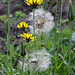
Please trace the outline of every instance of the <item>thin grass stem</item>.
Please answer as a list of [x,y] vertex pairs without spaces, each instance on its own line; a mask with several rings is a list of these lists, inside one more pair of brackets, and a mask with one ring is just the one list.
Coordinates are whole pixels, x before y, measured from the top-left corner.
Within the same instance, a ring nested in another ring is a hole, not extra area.
[[54,47],[53,56],[55,54],[55,50],[57,37],[57,12],[58,4],[58,0],[57,1],[56,9],[55,20],[55,38]]
[[[56,5],[56,14],[55,14],[55,41],[54,41],[54,51],[53,51],[53,56],[55,56],[55,49],[56,49],[56,40],[57,40],[57,8],[58,8],[58,0],[57,0],[57,5]],[[53,63],[53,58],[52,58],[52,63]],[[54,75],[56,70],[54,71]],[[56,62],[55,60],[54,61]],[[56,58],[54,57],[54,58]]]
[[[71,57],[71,50],[72,46],[71,48],[72,38],[72,30],[74,22],[72,21],[70,21],[70,37],[69,48],[69,67],[70,69],[71,61],[70,63]],[[68,75],[70,75],[70,71],[69,69]]]
[[63,0],[62,0],[61,5],[61,9],[60,22],[59,31],[58,44],[57,52],[56,57],[56,67],[58,64],[58,54],[60,46],[62,42],[60,42],[61,36],[61,29],[62,17],[62,12],[63,4]]
[[10,75],[13,75],[13,71],[12,64],[12,54],[10,48],[10,0],[8,2],[8,39],[7,37],[8,41],[8,50],[10,53],[10,63],[11,67],[10,71]]

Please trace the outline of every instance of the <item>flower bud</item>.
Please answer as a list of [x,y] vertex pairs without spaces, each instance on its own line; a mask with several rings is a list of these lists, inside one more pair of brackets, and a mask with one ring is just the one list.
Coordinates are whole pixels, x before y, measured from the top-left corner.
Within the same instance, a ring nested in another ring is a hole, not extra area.
[[26,55],[25,48],[24,49],[23,40],[21,36],[21,56],[25,57],[24,56]]
[[43,6],[44,10],[48,10],[48,1],[46,0],[44,0]]
[[8,33],[8,18],[6,14],[6,33]]
[[74,13],[72,5],[72,1],[70,0],[69,1],[69,9],[68,14],[68,18],[70,21],[74,20]]

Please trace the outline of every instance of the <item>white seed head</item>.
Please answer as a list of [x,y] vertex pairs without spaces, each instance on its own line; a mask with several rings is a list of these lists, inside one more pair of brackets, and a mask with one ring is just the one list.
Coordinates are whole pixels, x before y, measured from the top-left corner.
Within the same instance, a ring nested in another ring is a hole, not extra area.
[[[44,71],[48,69],[50,64],[51,64],[51,59],[50,61],[51,57],[50,52],[49,54],[45,48],[43,48],[40,52],[39,50],[36,52],[31,53],[33,54],[29,54],[30,58],[31,56],[30,60],[29,58],[27,64],[25,61],[24,67],[24,71],[26,71],[26,69],[29,69],[27,68],[29,64],[29,68],[30,72],[31,70],[36,71]],[[19,63],[20,61],[19,67],[23,66],[22,65],[22,62],[20,60]],[[27,54],[26,57],[28,57],[28,56]],[[26,58],[25,59],[26,61]]]
[[[42,8],[38,9],[35,9],[35,34],[38,35],[39,35],[39,31],[42,35],[42,32],[46,32],[47,33],[51,31],[54,26],[55,22],[54,24],[54,18],[50,12],[46,11]],[[29,21],[33,22],[33,18],[33,12],[30,13]],[[33,29],[32,30],[29,26],[31,32],[33,33]],[[33,27],[33,23],[32,24],[31,26]]]

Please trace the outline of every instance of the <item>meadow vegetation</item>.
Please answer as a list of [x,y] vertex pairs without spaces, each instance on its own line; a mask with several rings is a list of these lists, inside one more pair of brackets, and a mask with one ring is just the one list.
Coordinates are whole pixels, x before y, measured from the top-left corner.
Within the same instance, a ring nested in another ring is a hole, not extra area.
[[[21,11],[16,11],[14,17],[11,16],[14,16],[10,14],[10,4],[11,0],[3,0],[3,1],[8,3],[8,14],[2,15],[0,17],[0,24],[4,23],[5,25],[6,23],[6,39],[4,38],[2,38],[2,40],[5,44],[6,49],[6,53],[3,53],[3,52],[0,45],[0,75],[75,75],[75,28],[74,30],[75,22],[75,5],[73,8],[72,2],[73,1],[69,0],[69,8],[67,14],[68,15],[66,19],[63,19],[62,16],[63,12],[62,14],[63,4],[64,0],[61,1],[61,11],[59,21],[57,14],[58,14],[57,10],[58,6],[58,1],[60,0],[56,0],[53,4],[53,6],[56,2],[56,10],[54,19],[52,16],[51,18],[53,18],[50,23],[47,21],[49,24],[52,23],[53,27],[51,27],[50,31],[46,32],[43,30],[44,31],[40,31],[40,29],[38,34],[36,34],[36,24],[38,23],[39,26],[44,25],[46,20],[42,19],[42,17],[37,21],[39,22],[35,22],[36,18],[35,16],[36,14],[36,9],[43,8],[45,12],[45,14],[49,11],[48,8],[48,2],[51,0],[25,0],[24,4],[25,3],[33,8],[32,14],[33,14],[31,18],[32,18],[32,31],[29,30],[30,26],[31,25],[27,22],[20,22],[20,19],[28,18],[30,16],[28,15],[27,15]],[[21,32],[21,33],[17,31],[17,36],[13,35],[13,39],[10,34],[11,33],[10,24],[12,24],[16,23],[17,20],[17,24],[16,26]],[[16,43],[19,37],[20,42],[15,48],[13,44],[11,44],[11,40],[12,40]],[[14,20],[14,21],[11,20],[15,19]],[[1,35],[0,38],[1,40]],[[40,12],[39,14],[41,14]],[[48,16],[50,17],[50,15]],[[49,18],[48,20],[50,20]],[[65,28],[64,26],[65,24]]]

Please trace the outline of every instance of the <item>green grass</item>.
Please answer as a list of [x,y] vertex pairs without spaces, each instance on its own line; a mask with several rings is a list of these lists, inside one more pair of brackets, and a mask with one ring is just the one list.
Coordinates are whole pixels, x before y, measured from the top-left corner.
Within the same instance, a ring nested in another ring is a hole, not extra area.
[[[69,59],[68,55],[69,56],[68,50],[69,48],[68,44],[67,44],[70,37],[69,32],[69,28],[67,28],[68,32],[67,34],[66,32],[66,28],[62,31],[62,35],[61,38],[63,38],[59,41],[62,41],[62,43],[59,48],[59,52],[57,53],[59,53],[58,64],[56,68],[55,68],[55,67],[56,66],[52,65],[54,69],[55,69],[56,69],[57,73],[57,75],[61,75],[59,74],[64,75],[64,74],[67,75],[68,74],[68,70],[69,68],[68,63]],[[53,35],[56,33],[52,32],[54,31],[53,29],[53,31],[48,34],[43,34],[42,37],[43,37],[41,41],[40,37],[42,36],[37,36],[36,41],[35,39],[36,43],[35,47],[34,46],[34,42],[30,42],[28,46],[27,44],[27,51],[26,49],[27,54],[29,52],[35,52],[33,51],[37,50],[35,51],[40,50],[44,47],[46,48],[48,52],[52,55],[53,53],[54,48],[53,50],[54,46],[54,39],[55,39]],[[13,62],[14,69],[13,67],[14,71],[14,74],[19,73],[18,75],[22,75],[20,73],[19,67],[17,65],[16,59],[17,61],[18,57],[20,61],[21,60],[20,49],[20,45],[16,48],[15,49],[13,45],[11,45],[12,51],[12,53],[13,59],[15,61],[11,61]],[[4,63],[8,60],[6,60],[7,55],[0,53],[0,57],[2,57],[0,59],[1,63],[0,61],[1,68],[0,66],[1,70],[1,73],[4,75],[4,74],[7,75],[3,72],[7,71],[5,72],[9,73],[7,69],[9,68],[10,70],[10,66],[9,63]],[[72,75],[74,74],[75,68],[74,66],[73,68],[75,61],[74,63],[75,57],[75,55],[74,50],[71,50],[71,66],[70,71]],[[40,75],[49,75],[51,72],[51,66],[50,64],[50,68],[44,72],[40,73],[42,72],[38,72],[39,74]],[[57,47],[59,46],[56,46],[55,55],[53,58],[54,60],[52,61],[56,61],[56,55]],[[66,38],[63,36],[66,36],[67,39],[63,39]],[[10,57],[8,54],[9,59],[10,61]],[[57,43],[58,44],[58,41],[56,41]],[[16,66],[17,68],[18,69],[15,68]],[[34,48],[36,47],[36,49]],[[53,73],[53,70],[52,71]]]

